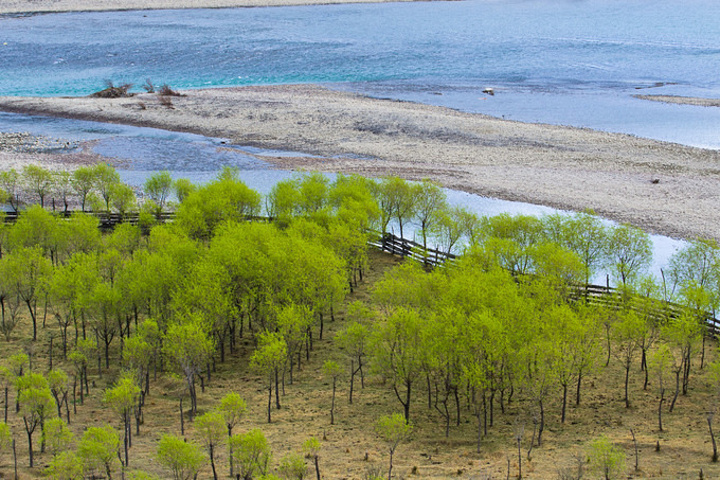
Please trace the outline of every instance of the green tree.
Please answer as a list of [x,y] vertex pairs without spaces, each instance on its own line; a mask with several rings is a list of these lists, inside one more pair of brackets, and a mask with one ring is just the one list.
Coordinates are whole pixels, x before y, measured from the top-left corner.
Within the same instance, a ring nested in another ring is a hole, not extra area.
[[664,343],[659,345],[658,349],[654,353],[649,360],[648,369],[654,373],[658,381],[657,386],[659,396],[658,413],[658,427],[659,431],[663,432],[662,413],[662,408],[665,401],[666,383],[666,377],[674,361],[673,355],[668,345]]
[[94,167],[79,167],[73,171],[71,182],[73,190],[79,198],[81,206],[81,210],[85,212],[88,196],[94,191],[97,176]]
[[440,186],[434,182],[428,179],[423,179],[418,186],[416,215],[420,228],[423,239],[423,247],[427,250],[427,237],[435,232],[439,222],[441,212],[447,210],[447,196]]
[[421,373],[422,365],[421,342],[423,322],[418,312],[414,309],[402,308],[397,308],[382,322],[377,325],[371,343],[371,353],[373,361],[373,365],[381,375],[389,381],[397,398],[403,406],[406,423],[410,421],[411,392],[416,381]]
[[332,395],[331,406],[330,411],[331,425],[334,425],[334,418],[335,404],[336,390],[337,382],[343,373],[343,370],[337,362],[330,360],[324,363],[323,368],[323,375],[331,380],[332,386]]
[[208,335],[205,329],[197,319],[193,319],[187,324],[174,324],[169,327],[163,341],[163,352],[183,373],[188,389],[188,393],[191,399],[191,416],[194,416],[197,410],[197,395],[195,385],[196,378],[210,359],[214,351],[213,341]]
[[120,176],[114,168],[105,163],[99,163],[93,167],[94,179],[94,186],[104,201],[106,213],[110,211],[111,201],[115,189],[117,184],[120,183]]
[[69,202],[73,192],[72,179],[72,172],[65,170],[61,170],[53,173],[53,193],[56,194],[63,204],[63,210],[67,215],[69,206]]
[[648,268],[652,260],[652,241],[647,233],[626,223],[615,227],[611,230],[608,241],[609,249],[608,256],[612,273],[616,280],[625,285],[631,283]]
[[75,453],[71,451],[63,451],[53,458],[48,465],[45,471],[47,478],[54,480],[84,480],[83,464]]
[[123,183],[115,183],[111,188],[110,195],[112,206],[120,215],[123,219],[129,211],[136,209],[137,205],[136,203],[137,199],[134,190],[130,186]]
[[314,437],[310,437],[303,442],[303,451],[307,458],[312,458],[314,463],[316,474],[316,479],[320,480],[319,458],[319,454],[321,447],[320,442]]
[[94,475],[102,470],[109,480],[112,480],[112,473],[118,462],[119,455],[118,450],[120,441],[117,433],[109,424],[102,427],[89,427],[83,434],[77,448],[78,456],[82,461],[85,472]]
[[284,340],[279,334],[272,332],[259,333],[258,340],[258,346],[252,355],[250,362],[251,368],[266,379],[268,391],[268,423],[271,423],[272,398],[273,388],[275,388],[276,396],[276,408],[280,408],[278,387],[279,383],[279,374],[280,370],[284,365],[287,359],[287,345]]
[[619,321],[614,328],[615,336],[615,340],[617,347],[616,354],[621,361],[625,370],[624,397],[626,408],[630,408],[630,403],[628,390],[629,382],[629,374],[632,363],[639,348],[645,326],[644,319],[638,316],[632,309],[621,313]]
[[4,454],[7,451],[11,448],[12,444],[13,438],[11,430],[9,426],[6,422],[0,422],[0,455]]
[[390,416],[387,415],[381,416],[376,425],[376,430],[381,439],[388,444],[390,457],[389,461],[388,480],[392,479],[393,459],[394,453],[400,444],[409,440],[412,434],[413,426],[407,422],[405,418],[399,414],[394,414]]
[[[41,374],[33,373],[27,373],[17,379],[18,400],[21,406],[20,412],[24,423],[28,439],[29,459],[29,467],[34,467],[33,436],[35,431],[39,426],[42,432],[45,420],[53,408],[53,402],[51,393],[46,380]],[[42,445],[44,451],[44,442]]]
[[609,480],[622,477],[625,470],[625,454],[619,447],[615,445],[605,436],[601,436],[590,443],[588,456],[591,468],[593,471],[603,476],[604,480]]
[[0,172],[0,188],[3,190],[2,199],[7,201],[17,214],[18,208],[19,183],[20,177],[17,171],[11,168],[11,169]]
[[189,194],[178,208],[175,223],[192,238],[201,239],[211,239],[217,227],[229,221],[241,221],[260,212],[260,195],[239,180],[235,171],[228,170],[222,172],[215,181],[211,182]]
[[[232,430],[239,422],[247,410],[247,405],[244,399],[241,398],[239,394],[232,392],[225,395],[221,400],[217,407],[218,412],[222,415],[224,421],[227,428],[227,435],[228,439],[232,437]],[[229,445],[230,452],[229,453],[230,477],[234,477],[234,471],[232,445]]]
[[350,359],[350,378],[349,403],[352,404],[355,377],[359,372],[361,380],[361,386],[364,387],[364,378],[363,367],[365,359],[367,355],[367,345],[370,335],[370,328],[367,326],[358,322],[352,322],[344,329],[336,334],[335,340],[338,345],[346,354]]
[[104,396],[104,403],[110,407],[115,414],[119,416],[123,425],[124,435],[123,434],[124,460],[124,466],[129,467],[129,458],[128,451],[132,444],[132,414],[137,404],[141,391],[133,378],[129,376],[123,376],[116,382],[115,386],[106,390]]
[[668,271],[669,277],[674,285],[681,287],[692,282],[704,288],[712,288],[716,286],[719,279],[720,272],[717,267],[720,267],[720,250],[715,240],[697,239],[692,241],[677,252],[670,259]]
[[174,480],[190,480],[196,477],[206,459],[199,446],[193,443],[187,443],[177,436],[164,434],[161,438],[158,444],[157,451],[157,458],[160,463],[171,471]]
[[181,203],[192,193],[194,192],[196,188],[194,184],[190,180],[183,178],[179,178],[174,181],[172,187],[178,202]]
[[267,474],[268,469],[271,458],[271,449],[262,431],[257,429],[253,429],[245,434],[235,435],[230,439],[235,463],[239,470],[239,477],[245,480],[250,480],[256,476],[263,476]]
[[380,187],[380,201],[381,209],[385,211],[389,218],[397,221],[399,228],[400,237],[404,237],[404,227],[409,221],[413,219],[416,213],[419,190],[416,184],[411,183],[398,177],[388,177],[381,180]]
[[165,207],[173,187],[173,180],[169,171],[165,170],[166,171],[156,172],[147,178],[144,184],[144,191],[148,196],[157,206],[157,213],[161,213]]
[[225,440],[225,433],[226,425],[222,414],[216,411],[209,411],[197,417],[194,423],[196,431],[199,436],[202,443],[206,446],[210,461],[214,479],[217,480],[218,477],[215,465],[215,449],[221,445]]
[[67,420],[69,423],[69,414],[68,397],[70,388],[68,375],[63,370],[53,369],[47,374],[48,385],[55,402],[57,409],[59,419],[62,417],[62,405],[65,404],[67,416]]
[[38,196],[40,202],[40,206],[44,208],[45,198],[51,190],[53,185],[53,176],[51,171],[43,167],[35,165],[26,165],[23,169],[22,174],[23,182],[29,191]]
[[295,453],[288,453],[280,459],[280,464],[278,469],[282,478],[286,480],[303,480],[307,474],[307,466],[303,457]]
[[43,284],[50,275],[52,270],[51,261],[44,257],[40,248],[19,248],[13,251],[12,255],[6,255],[2,261],[7,262],[3,267],[5,275],[12,280],[12,287],[26,305],[30,314],[33,325],[33,341],[37,340],[37,303]]
[[53,418],[46,421],[42,432],[45,442],[54,458],[63,452],[67,451],[74,438],[74,435],[65,422],[60,418]]
[[301,364],[302,350],[308,340],[308,333],[314,322],[311,310],[305,306],[299,306],[293,303],[276,309],[276,317],[277,329],[283,338],[287,346],[287,353],[289,364],[290,384],[293,384],[293,373],[295,365],[299,368]]

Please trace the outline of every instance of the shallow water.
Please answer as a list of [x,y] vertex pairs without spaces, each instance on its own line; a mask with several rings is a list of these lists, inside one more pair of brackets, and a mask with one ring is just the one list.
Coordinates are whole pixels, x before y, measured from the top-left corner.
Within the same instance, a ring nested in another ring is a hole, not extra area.
[[[312,82],[377,96],[412,100],[523,121],[570,125],[626,133],[710,148],[720,148],[720,109],[663,104],[635,99],[632,95],[656,93],[720,97],[720,26],[720,5],[713,0],[691,0],[687,2],[632,0],[623,2],[602,0],[468,0],[461,2],[434,2],[239,9],[78,13],[0,18],[0,95],[85,95],[102,88],[105,82],[142,84],[147,79],[181,88]],[[126,160],[122,172],[124,180],[140,185],[149,172],[164,169],[199,182],[210,180],[223,165],[241,166],[243,180],[260,192],[267,192],[276,181],[292,174],[270,169],[247,148],[229,145],[228,141],[166,131],[54,119],[0,114],[0,131],[27,131],[74,140],[98,139],[97,152]],[[485,215],[503,212],[542,214],[553,209],[448,192],[453,200]],[[654,235],[656,273],[681,242]],[[494,87],[494,97],[481,93],[484,87]]]
[[[632,98],[634,93],[663,93],[720,97],[720,22],[720,4],[712,0],[669,1],[545,0],[519,1],[468,0],[461,2],[431,2],[201,10],[74,13],[0,19],[0,95],[85,95],[102,88],[105,80],[133,83],[139,87],[148,77],[157,84],[168,83],[177,88],[312,82],[384,96],[414,100],[519,120],[595,128],[720,149],[720,109],[660,104]],[[481,94],[485,86],[495,87],[496,96]]]

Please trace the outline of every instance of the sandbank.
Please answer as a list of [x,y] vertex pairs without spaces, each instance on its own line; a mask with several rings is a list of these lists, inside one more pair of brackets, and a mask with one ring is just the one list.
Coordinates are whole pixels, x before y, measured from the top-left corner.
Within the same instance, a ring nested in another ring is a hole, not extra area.
[[634,95],[634,98],[665,103],[686,105],[710,107],[720,107],[720,99],[697,97],[692,97],[669,95]]
[[0,14],[16,14],[55,13],[79,11],[110,11],[133,10],[180,9],[251,7],[289,6],[314,5],[319,4],[372,3],[382,3],[388,1],[415,1],[413,0],[32,0],[3,0],[0,4]]
[[156,95],[144,94],[122,99],[0,97],[0,110],[147,126],[232,139],[237,144],[310,153],[320,157],[263,158],[284,169],[353,173],[369,176],[397,175],[410,179],[430,178],[447,187],[487,196],[551,206],[576,211],[590,209],[607,218],[640,226],[651,232],[682,238],[712,238],[720,241],[720,152],[622,135],[575,128],[515,122],[428,105],[373,98],[312,85],[285,85],[185,91],[183,97],[172,97],[172,106],[163,105]]

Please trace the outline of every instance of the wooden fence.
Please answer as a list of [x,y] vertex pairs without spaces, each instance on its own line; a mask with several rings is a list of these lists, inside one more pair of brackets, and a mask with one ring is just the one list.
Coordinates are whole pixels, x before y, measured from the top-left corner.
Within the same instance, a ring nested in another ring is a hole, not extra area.
[[[629,308],[643,315],[649,315],[660,321],[676,318],[687,312],[687,308],[679,304],[636,296],[628,298],[626,293],[612,287],[589,284],[570,285],[570,299],[613,308]],[[457,256],[451,253],[435,249],[428,249],[416,242],[399,237],[391,233],[383,233],[376,231],[369,231],[371,237],[367,245],[388,253],[419,262],[429,268],[439,267],[456,260]],[[127,223],[135,225],[139,222],[139,213],[130,213],[124,214],[95,212],[90,214],[99,218],[101,230],[109,230],[122,223]],[[720,322],[712,313],[706,312],[702,314],[709,334],[715,336],[720,335]],[[163,212],[156,217],[161,224],[175,219],[175,212]],[[5,212],[5,222],[15,222],[18,217],[18,212]],[[249,221],[273,221],[267,217],[249,217]],[[58,216],[69,217],[75,212],[54,212]]]
[[[589,284],[570,285],[570,298],[575,301],[581,301],[616,309],[629,308],[639,314],[648,315],[659,322],[680,317],[688,312],[687,307],[671,302],[637,296],[628,297],[628,294],[612,287]],[[455,260],[458,256],[445,252],[432,249],[425,249],[421,244],[401,238],[389,233],[383,234],[372,232],[376,234],[368,244],[383,251],[422,263],[429,268],[434,268]],[[707,328],[707,333],[714,337],[720,335],[720,322],[712,313],[704,312],[702,316]]]
[[369,241],[369,245],[391,254],[397,255],[417,261],[431,268],[444,265],[445,263],[454,261],[457,255],[434,249],[427,249],[420,244],[394,235],[390,233],[382,234],[376,231],[370,231],[373,238]]

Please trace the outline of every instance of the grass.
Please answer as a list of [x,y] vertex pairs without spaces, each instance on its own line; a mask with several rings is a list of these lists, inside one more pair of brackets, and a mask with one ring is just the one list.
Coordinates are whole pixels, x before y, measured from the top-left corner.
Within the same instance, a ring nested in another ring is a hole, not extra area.
[[[688,396],[681,396],[673,413],[664,413],[665,432],[657,431],[657,393],[652,384],[646,392],[642,390],[643,375],[637,362],[631,373],[631,408],[626,409],[623,401],[622,368],[615,359],[608,368],[600,367],[587,378],[583,401],[579,407],[570,406],[566,424],[559,424],[560,398],[559,388],[549,399],[546,406],[547,424],[542,446],[533,448],[532,460],[526,459],[532,433],[532,405],[517,400],[502,413],[496,407],[495,424],[482,442],[482,452],[476,453],[476,418],[464,409],[460,426],[452,426],[449,438],[445,438],[442,418],[428,408],[425,391],[416,390],[411,413],[416,430],[412,442],[398,446],[394,461],[394,478],[437,478],[494,479],[517,478],[518,469],[516,432],[524,430],[521,442],[523,479],[555,479],[586,465],[586,452],[590,441],[605,434],[625,452],[627,478],[700,478],[718,478],[720,467],[710,461],[712,452],[705,413],[716,406],[717,397],[707,369],[700,371],[696,359]],[[369,472],[387,473],[388,450],[371,427],[380,415],[402,411],[392,391],[376,377],[369,378],[364,389],[356,388],[353,406],[347,402],[348,382],[339,382],[334,425],[330,425],[331,382],[322,376],[322,365],[326,360],[347,361],[334,346],[331,338],[344,324],[344,309],[338,309],[335,322],[326,322],[324,339],[316,342],[310,359],[296,375],[295,384],[286,386],[281,409],[273,411],[273,424],[266,424],[266,392],[263,381],[249,370],[248,359],[253,347],[250,338],[241,339],[237,353],[221,363],[204,393],[199,393],[199,413],[212,409],[226,392],[237,391],[248,401],[248,412],[235,430],[237,434],[257,427],[264,432],[273,448],[275,473],[280,459],[288,452],[300,452],[304,441],[312,435],[321,440],[320,467],[323,479],[365,479]],[[137,468],[170,478],[154,458],[156,442],[165,433],[180,435],[179,394],[185,391],[183,383],[164,377],[152,383],[145,409],[145,422],[130,451],[130,469]],[[101,402],[104,389],[113,384],[119,372],[114,367],[98,376],[97,367],[90,367],[91,387],[90,395],[72,418],[71,427],[78,439],[84,428],[109,423],[120,429],[120,421]],[[16,437],[21,478],[42,478],[43,467],[50,459],[49,454],[36,454],[37,467],[29,470],[26,439],[22,421],[11,408],[9,421]],[[399,260],[373,251],[365,281],[348,300],[368,300],[372,284]],[[47,332],[42,332],[36,345],[20,339],[17,331],[12,342],[0,344],[2,358],[34,346],[36,370],[47,372]],[[0,478],[12,478],[12,457],[6,452],[0,454]],[[227,451],[219,449],[217,461],[219,473],[228,477]],[[639,449],[639,471],[634,472],[634,447],[629,429],[634,429]],[[185,439],[195,439],[192,424],[186,423]],[[208,464],[200,473],[199,479],[213,478]],[[307,460],[310,478],[314,478],[311,461]],[[25,321],[22,328],[29,332],[29,321]],[[708,350],[714,360],[714,344]],[[11,391],[10,404],[14,407],[14,396]]]

